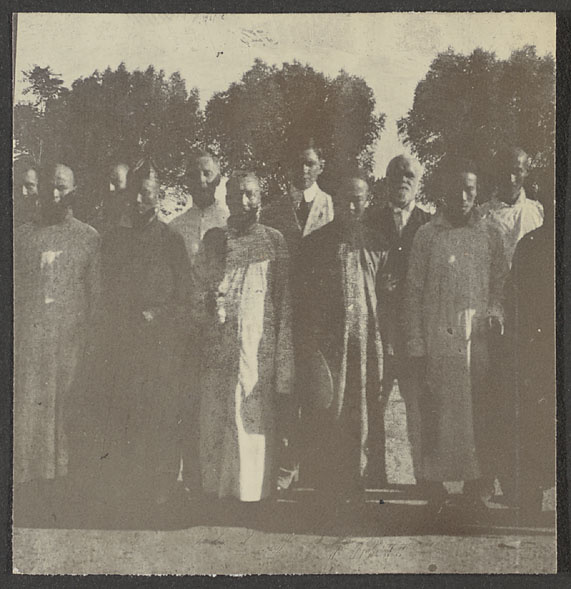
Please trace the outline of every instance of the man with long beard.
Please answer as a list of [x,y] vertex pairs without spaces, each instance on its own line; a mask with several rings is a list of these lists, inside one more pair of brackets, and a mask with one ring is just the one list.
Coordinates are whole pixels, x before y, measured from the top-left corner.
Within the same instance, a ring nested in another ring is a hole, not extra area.
[[243,502],[255,503],[267,498],[275,488],[279,427],[278,411],[291,397],[293,372],[288,256],[285,240],[279,232],[257,222],[261,198],[259,181],[251,172],[232,175],[227,184],[227,201],[230,212],[227,228],[214,229],[205,236],[203,258],[195,266],[203,292],[201,297],[204,335],[200,382],[200,460],[203,492],[217,498],[233,498]]
[[16,228],[14,237],[15,351],[14,434],[14,480],[16,484],[34,481],[51,480],[68,474],[71,449],[71,417],[77,408],[76,386],[82,363],[89,351],[89,343],[100,299],[100,237],[93,228],[75,219],[73,213],[75,178],[72,170],[65,165],[57,164],[42,174],[38,218],[35,222],[23,224]]

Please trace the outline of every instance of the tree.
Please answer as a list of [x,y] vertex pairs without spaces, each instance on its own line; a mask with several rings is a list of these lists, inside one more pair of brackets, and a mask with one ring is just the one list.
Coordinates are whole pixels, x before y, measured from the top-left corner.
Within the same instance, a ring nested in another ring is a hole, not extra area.
[[370,171],[372,167],[372,148],[384,127],[385,114],[375,114],[375,99],[372,91],[363,79],[341,72],[336,78],[332,79],[299,62],[285,63],[280,67],[268,65],[258,58],[238,83],[234,83],[225,91],[214,94],[205,107],[205,137],[211,148],[220,154],[224,169],[249,168],[256,172],[267,185],[270,196],[286,190],[288,161],[291,154],[291,143],[302,136],[314,138],[325,149],[326,171],[322,178],[323,184],[333,187],[347,166],[360,164]]
[[426,170],[424,180],[425,194],[430,201],[436,198],[431,187],[431,177],[437,163],[447,153],[475,159],[484,171],[491,169],[493,157],[503,146],[518,145],[529,153],[535,165],[545,171],[544,177],[549,177],[554,168],[555,66],[552,56],[538,57],[534,47],[528,46],[513,52],[507,60],[498,60],[495,54],[478,49],[468,56],[457,54],[451,49],[435,57],[425,77],[417,86],[412,107],[407,116],[398,121],[399,133],[424,165]]
[[102,182],[106,182],[106,167],[121,160],[132,165],[144,158],[150,158],[159,170],[161,178],[168,183],[176,182],[186,155],[201,139],[202,120],[197,89],[187,90],[185,82],[177,71],[167,78],[162,70],[157,72],[151,65],[144,71],[129,72],[123,63],[115,70],[108,68],[102,73],[96,71],[89,76],[75,80],[68,91],[49,69],[36,66],[27,75],[30,86],[25,90],[39,97],[35,105],[17,104],[14,111],[14,136],[18,150],[33,155],[41,163],[48,161],[65,162],[73,168],[81,184],[82,193],[87,201],[85,205],[87,212],[97,205]]

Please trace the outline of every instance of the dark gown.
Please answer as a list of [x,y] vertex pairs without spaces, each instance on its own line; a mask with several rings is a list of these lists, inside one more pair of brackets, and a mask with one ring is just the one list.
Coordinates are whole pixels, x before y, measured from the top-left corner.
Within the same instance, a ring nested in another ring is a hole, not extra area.
[[304,326],[296,369],[299,377],[306,383],[306,393],[302,401],[302,421],[303,453],[301,471],[305,479],[315,488],[338,497],[348,497],[363,490],[369,454],[370,430],[378,428],[378,421],[382,419],[380,397],[383,355],[377,315],[377,304],[375,286],[377,271],[385,253],[379,233],[359,222],[337,219],[306,238],[299,260],[304,267],[296,286],[302,302],[298,311],[299,324]]
[[[107,474],[124,489],[147,489],[153,492],[176,481],[180,463],[179,441],[181,412],[180,375],[182,354],[189,320],[190,266],[183,239],[155,217],[143,228],[116,227],[104,238],[102,256],[106,316],[102,337],[102,388],[106,415],[102,415],[98,442],[102,459],[107,465]],[[154,316],[153,321],[146,321],[143,311],[150,311]]]

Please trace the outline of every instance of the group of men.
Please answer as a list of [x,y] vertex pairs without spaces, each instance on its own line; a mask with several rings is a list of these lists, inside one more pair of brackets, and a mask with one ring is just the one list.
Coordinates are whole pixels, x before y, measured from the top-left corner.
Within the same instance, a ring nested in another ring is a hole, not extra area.
[[553,212],[525,195],[524,183],[530,158],[518,148],[497,155],[492,198],[477,207],[480,175],[473,162],[446,157],[435,172],[440,202],[434,217],[416,204],[422,166],[410,156],[396,156],[387,167],[388,202],[370,207],[369,181],[360,169],[349,171],[332,198],[317,185],[325,163],[322,149],[311,139],[299,145],[292,160],[291,189],[262,207],[262,186],[254,173],[237,171],[224,179],[216,156],[202,151],[189,163],[185,175],[193,205],[168,224],[158,218],[160,184],[154,169],[138,170],[120,162],[109,169],[109,186],[94,228],[74,217],[75,183],[73,171],[61,163],[39,173],[32,165],[15,173],[14,218],[15,335],[14,480],[16,485],[68,476],[103,482],[107,490],[125,496],[143,492],[154,504],[167,504],[180,474],[192,495],[257,503],[300,481],[331,502],[363,501],[366,486],[386,485],[384,413],[396,380],[405,408],[416,485],[435,506],[448,501],[444,481],[464,481],[463,502],[473,506],[492,496],[497,478],[506,497],[519,505],[525,499],[540,509],[542,490],[555,484]]

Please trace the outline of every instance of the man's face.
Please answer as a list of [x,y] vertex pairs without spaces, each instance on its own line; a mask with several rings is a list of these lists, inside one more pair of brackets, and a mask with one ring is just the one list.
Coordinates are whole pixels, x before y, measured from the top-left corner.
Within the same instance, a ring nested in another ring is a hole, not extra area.
[[450,178],[446,180],[447,186],[444,187],[444,194],[445,198],[446,212],[449,218],[454,221],[461,222],[467,220],[472,211],[477,197],[477,175],[471,172],[460,172],[462,173],[453,174]]
[[208,206],[214,202],[215,191],[220,181],[220,171],[219,166],[212,157],[205,156],[199,158],[193,162],[187,170],[186,179],[187,184],[194,202],[201,208]]
[[317,180],[323,171],[324,167],[324,162],[312,147],[301,152],[294,164],[293,173],[293,182],[296,187],[301,190],[305,190],[311,187]]
[[158,206],[158,187],[155,181],[147,179],[142,182],[142,183],[136,197],[136,210],[139,215],[145,215]]
[[497,184],[499,197],[509,204],[515,203],[520,193],[521,189],[528,174],[528,156],[524,153],[519,154],[513,153],[504,161],[500,162],[498,172]]
[[227,203],[232,221],[236,226],[242,226],[251,224],[255,219],[261,203],[261,194],[260,187],[255,178],[249,177],[245,177],[229,181],[227,188]]
[[341,213],[350,217],[358,220],[362,218],[366,205],[369,194],[369,188],[367,182],[359,178],[351,178],[345,184],[343,193],[341,196]]
[[118,165],[111,168],[109,176],[109,193],[115,193],[124,192],[127,188],[128,168],[127,166]]
[[420,167],[416,161],[410,158],[396,158],[390,162],[387,171],[387,181],[390,201],[396,206],[402,208],[410,204],[416,197],[417,192],[420,179]]
[[38,176],[36,171],[32,169],[25,172],[22,178],[22,196],[27,197],[38,197]]
[[46,196],[48,196],[52,199],[54,203],[58,203],[62,201],[64,197],[73,192],[76,187],[73,173],[71,169],[66,166],[55,166],[54,173],[47,189]]

